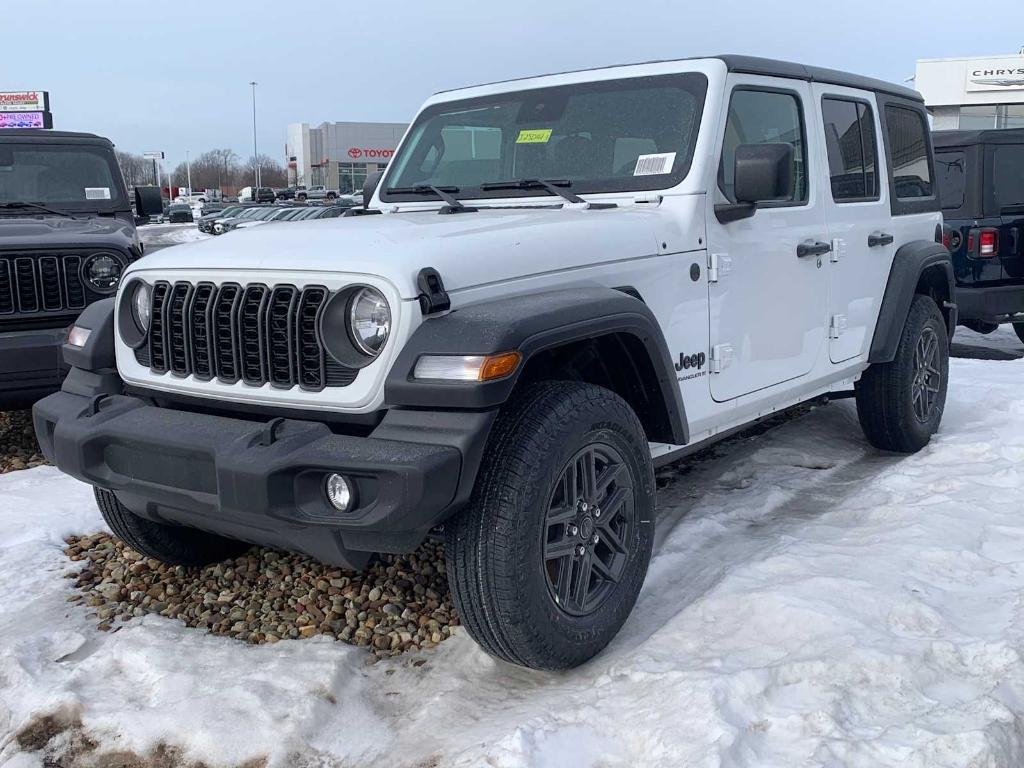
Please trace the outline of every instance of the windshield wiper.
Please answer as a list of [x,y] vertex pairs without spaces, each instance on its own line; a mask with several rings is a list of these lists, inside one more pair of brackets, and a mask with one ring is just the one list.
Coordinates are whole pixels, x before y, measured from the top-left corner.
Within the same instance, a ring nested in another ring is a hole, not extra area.
[[543,189],[553,195],[559,196],[571,203],[585,203],[586,201],[573,193],[561,188],[572,186],[572,181],[564,179],[550,179],[552,180],[526,178],[517,180],[490,182],[479,185],[482,190],[520,189],[524,190],[533,189]]
[[458,193],[461,189],[456,186],[449,186],[439,187],[434,185],[422,184],[409,187],[391,187],[386,189],[387,194],[413,194],[417,195],[432,194],[438,197],[446,203],[446,208],[441,208],[440,213],[470,212],[478,209],[466,206],[451,193]]
[[54,214],[73,218],[73,215],[69,212],[47,206],[39,203],[19,201],[0,203],[0,209],[6,209],[8,210],[30,208],[40,210]]

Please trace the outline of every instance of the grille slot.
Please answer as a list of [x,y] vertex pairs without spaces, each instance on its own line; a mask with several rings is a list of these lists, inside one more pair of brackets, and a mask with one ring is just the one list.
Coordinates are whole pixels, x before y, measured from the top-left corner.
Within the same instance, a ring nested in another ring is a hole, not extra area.
[[198,283],[160,281],[154,285],[149,343],[135,351],[136,360],[156,373],[172,372],[177,375],[192,375],[201,380],[217,379],[230,385],[240,381],[251,386],[271,385],[285,390],[297,386],[306,390],[319,391],[326,387],[345,387],[355,380],[359,370],[338,363],[325,352],[318,335],[319,317],[331,294],[322,286],[297,287],[290,284],[278,286]]
[[88,302],[88,295],[80,273],[82,257],[72,254],[0,254],[0,315],[14,314],[59,313],[83,309]]

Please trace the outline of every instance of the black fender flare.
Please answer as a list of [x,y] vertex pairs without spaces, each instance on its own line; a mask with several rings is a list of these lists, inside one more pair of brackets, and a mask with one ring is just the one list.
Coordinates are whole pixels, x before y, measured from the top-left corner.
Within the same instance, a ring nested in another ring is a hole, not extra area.
[[869,353],[869,363],[885,363],[893,360],[909,313],[911,304],[921,277],[926,270],[936,267],[942,269],[948,286],[949,306],[939,306],[947,320],[949,336],[951,340],[957,321],[955,302],[955,281],[950,252],[942,245],[933,241],[919,240],[904,244],[896,252],[890,271]]
[[[486,409],[498,407],[507,401],[530,358],[540,352],[573,342],[617,333],[633,335],[644,347],[655,372],[675,443],[686,444],[689,440],[689,432],[683,403],[670,354],[658,321],[645,302],[624,291],[605,287],[572,287],[501,298],[459,308],[438,317],[427,317],[401,350],[388,375],[385,385],[385,406],[442,409]],[[518,350],[523,356],[523,361],[513,375],[491,382],[442,382],[417,380],[412,377],[415,364],[422,355],[487,355]]]

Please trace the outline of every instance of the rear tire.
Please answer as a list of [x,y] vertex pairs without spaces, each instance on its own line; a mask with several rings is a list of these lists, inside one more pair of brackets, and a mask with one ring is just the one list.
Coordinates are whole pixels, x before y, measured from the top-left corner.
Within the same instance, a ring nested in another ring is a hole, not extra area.
[[1016,334],[1021,341],[1024,342],[1024,323],[1014,323],[1013,328]]
[[619,396],[598,386],[571,382],[544,382],[530,386],[505,408],[494,425],[470,504],[446,525],[446,554],[453,600],[463,625],[486,652],[500,659],[531,668],[555,670],[576,667],[599,653],[619,631],[632,609],[645,578],[653,543],[655,495],[652,461],[644,431],[633,411]]
[[858,417],[868,441],[877,448],[902,453],[913,453],[923,448],[938,429],[943,414],[948,382],[949,346],[945,321],[935,302],[928,296],[916,295],[913,300],[894,359],[890,362],[870,365],[855,386]]
[[237,557],[250,548],[248,544],[192,528],[158,523],[138,516],[122,505],[112,492],[104,489],[94,488],[95,498],[102,516],[116,536],[138,553],[171,565],[200,566]]

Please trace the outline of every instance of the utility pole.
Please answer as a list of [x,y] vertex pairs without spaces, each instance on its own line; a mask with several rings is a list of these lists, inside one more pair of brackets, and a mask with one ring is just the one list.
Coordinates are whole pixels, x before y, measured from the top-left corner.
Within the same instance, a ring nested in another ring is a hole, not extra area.
[[257,140],[256,113],[256,87],[258,83],[255,81],[250,81],[250,85],[252,89],[252,112],[253,134],[254,160],[255,180],[256,188],[260,188],[261,180],[260,167]]

